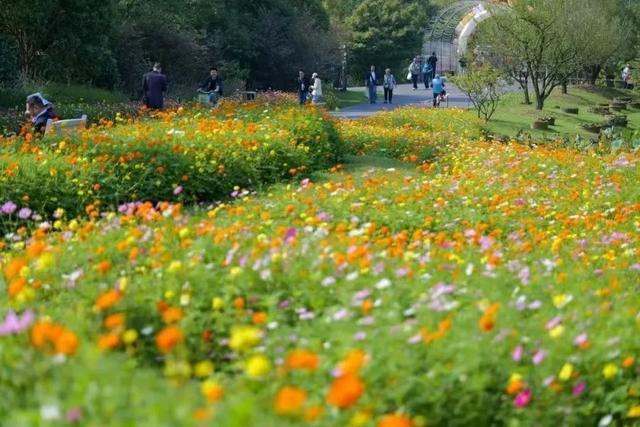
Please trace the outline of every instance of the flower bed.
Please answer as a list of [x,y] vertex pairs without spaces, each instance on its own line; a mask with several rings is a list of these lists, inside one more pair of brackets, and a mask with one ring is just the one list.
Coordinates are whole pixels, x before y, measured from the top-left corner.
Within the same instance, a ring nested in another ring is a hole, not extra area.
[[360,155],[374,155],[390,157],[406,161],[418,162],[431,161],[447,149],[450,145],[458,143],[466,139],[479,138],[481,130],[481,122],[468,111],[453,109],[442,110],[438,109],[414,108],[409,107],[397,109],[392,112],[380,113],[365,119],[357,121],[344,120],[339,122],[338,127],[342,139],[345,143],[350,153]]
[[26,243],[19,233],[2,257],[0,348],[0,423],[10,425],[74,422],[91,425],[279,425],[362,426],[487,425],[555,425],[560,417],[566,425],[633,425],[640,416],[638,361],[640,238],[638,226],[640,158],[637,153],[597,156],[569,150],[462,141],[441,157],[442,161],[413,171],[367,170],[353,175],[337,170],[328,181],[276,187],[268,194],[189,213],[176,204],[131,203],[101,221],[59,223],[62,233],[49,234],[44,226]]
[[329,118],[313,109],[301,109],[285,104],[256,103],[240,107],[230,103],[216,110],[178,110],[150,120],[145,118],[114,126],[112,122],[91,129],[78,136],[37,140],[16,138],[3,140],[0,158],[0,205],[4,206],[0,214],[0,221],[22,220],[40,215],[49,218],[55,212],[61,210],[71,217],[86,213],[94,215],[107,208],[134,201],[169,201],[212,202],[229,197],[235,186],[256,189],[262,185],[334,164],[342,156],[335,128]]

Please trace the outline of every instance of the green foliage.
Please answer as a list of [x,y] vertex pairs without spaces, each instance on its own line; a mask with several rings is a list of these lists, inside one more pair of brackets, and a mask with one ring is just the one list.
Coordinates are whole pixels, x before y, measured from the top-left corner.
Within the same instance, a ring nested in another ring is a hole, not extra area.
[[415,1],[388,0],[363,1],[353,12],[347,21],[351,34],[351,41],[349,45],[350,57],[350,67],[354,75],[362,77],[373,63],[380,69],[388,67],[400,70],[405,70],[413,57],[420,53],[425,24],[428,18],[430,10],[428,2],[423,0]]
[[498,106],[501,94],[501,89],[504,84],[502,77],[498,71],[489,65],[468,67],[465,73],[452,79],[453,83],[470,98],[477,112],[478,117],[484,119],[485,123],[489,121],[496,110]]

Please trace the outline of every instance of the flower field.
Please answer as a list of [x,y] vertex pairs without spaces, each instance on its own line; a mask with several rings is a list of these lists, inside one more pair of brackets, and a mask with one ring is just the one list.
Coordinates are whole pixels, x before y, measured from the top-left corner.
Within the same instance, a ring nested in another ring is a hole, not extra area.
[[[640,155],[631,152],[603,155],[560,148],[487,143],[478,139],[479,127],[462,112],[405,110],[355,123],[336,123],[312,110],[264,107],[221,111],[215,121],[185,112],[107,129],[95,129],[50,148],[38,141],[2,152],[2,195],[11,190],[11,201],[22,199],[25,163],[9,176],[7,166],[29,157],[33,170],[44,171],[55,160],[57,174],[40,172],[43,182],[68,183],[68,204],[54,225],[11,233],[0,256],[0,425],[166,426],[349,426],[353,427],[635,425],[640,421],[640,185]],[[386,166],[367,166],[367,156],[355,164],[334,165],[344,150],[400,158]],[[445,143],[431,163],[421,163],[420,152]],[[220,162],[229,172],[223,184],[208,190],[218,179]],[[217,200],[230,191],[235,199],[207,205],[190,202]],[[74,215],[91,203],[96,213],[78,219]],[[118,184],[144,182],[131,194]],[[105,180],[88,198],[77,193]],[[393,151],[398,134],[407,135],[403,148]],[[39,210],[56,213],[58,198]],[[94,199],[119,209],[98,209]],[[153,172],[150,165],[164,167],[166,176]],[[47,200],[44,191],[29,197]]]
[[78,136],[39,140],[15,138],[3,140],[0,155],[0,222],[5,223],[5,231],[18,223],[35,218],[48,218],[57,211],[73,218],[80,214],[98,215],[100,211],[112,209],[124,203],[138,201],[167,201],[210,202],[229,195],[236,186],[255,189],[259,186],[335,164],[341,155],[335,128],[328,118],[314,110],[301,110],[286,103],[275,106],[263,102],[240,108],[237,104],[230,103],[218,110],[177,110],[151,119],[133,120],[119,119],[116,127],[112,121],[90,129]]

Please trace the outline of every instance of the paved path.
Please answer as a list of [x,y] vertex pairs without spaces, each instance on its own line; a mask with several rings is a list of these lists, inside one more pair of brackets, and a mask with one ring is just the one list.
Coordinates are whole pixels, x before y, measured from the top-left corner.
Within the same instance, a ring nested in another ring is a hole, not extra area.
[[[362,92],[365,103],[344,108],[339,111],[330,113],[335,117],[350,118],[354,118],[365,117],[381,111],[388,111],[402,106],[413,105],[432,107],[433,96],[431,89],[425,91],[424,84],[420,85],[418,89],[414,91],[411,84],[401,84],[394,90],[393,99],[393,104],[383,104],[384,99],[383,95],[379,92],[377,104],[372,104],[366,103],[366,98],[364,98],[365,88],[363,87],[350,89],[350,90]],[[449,95],[448,107],[457,107],[466,108],[471,107],[471,103],[468,97],[465,95],[456,87],[452,83],[448,82],[446,88]],[[441,107],[447,107],[447,105],[441,105]],[[379,87],[380,92],[383,89]]]

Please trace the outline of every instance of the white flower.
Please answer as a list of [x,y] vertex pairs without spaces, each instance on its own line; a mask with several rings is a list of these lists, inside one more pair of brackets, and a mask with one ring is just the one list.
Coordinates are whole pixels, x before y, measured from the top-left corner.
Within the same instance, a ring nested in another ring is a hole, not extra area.
[[606,427],[610,425],[613,420],[613,416],[610,414],[609,414],[600,419],[600,420],[598,424],[598,427]]
[[54,404],[45,405],[40,408],[40,414],[42,419],[46,421],[50,421],[60,419],[61,415],[60,408]]
[[391,281],[387,278],[382,278],[375,286],[376,288],[380,290],[385,289],[391,286]]

